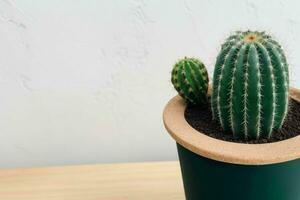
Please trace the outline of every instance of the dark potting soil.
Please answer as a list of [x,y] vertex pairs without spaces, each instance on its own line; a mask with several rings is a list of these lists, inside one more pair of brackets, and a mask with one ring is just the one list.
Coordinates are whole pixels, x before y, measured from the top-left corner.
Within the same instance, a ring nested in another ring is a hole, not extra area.
[[185,118],[188,123],[195,129],[211,137],[227,141],[242,143],[249,143],[254,144],[275,142],[283,140],[294,137],[300,134],[300,103],[291,98],[289,104],[289,111],[282,127],[279,131],[274,131],[271,138],[267,139],[249,140],[247,141],[235,138],[234,138],[232,134],[228,133],[224,133],[218,122],[212,119],[212,115],[210,103],[210,99],[207,104],[198,106],[188,105],[185,111]]

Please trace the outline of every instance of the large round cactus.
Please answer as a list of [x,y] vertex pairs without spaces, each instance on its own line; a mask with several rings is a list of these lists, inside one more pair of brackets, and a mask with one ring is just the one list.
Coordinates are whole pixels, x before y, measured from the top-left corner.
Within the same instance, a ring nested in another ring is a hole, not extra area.
[[212,102],[212,110],[214,119],[220,122],[222,128],[226,131],[231,131],[235,137],[249,139],[268,138],[272,135],[272,131],[280,129],[283,123],[288,110],[289,94],[288,96],[289,84],[288,65],[283,51],[279,43],[263,32],[257,32],[248,31],[244,32],[237,32],[233,35],[229,37],[223,45],[217,59],[213,79]]
[[181,97],[185,99],[188,103],[195,104],[199,104],[207,102],[208,79],[208,74],[206,69],[203,63],[197,59],[193,58],[185,58],[176,63],[172,71],[172,75],[171,80],[174,87],[178,92]]

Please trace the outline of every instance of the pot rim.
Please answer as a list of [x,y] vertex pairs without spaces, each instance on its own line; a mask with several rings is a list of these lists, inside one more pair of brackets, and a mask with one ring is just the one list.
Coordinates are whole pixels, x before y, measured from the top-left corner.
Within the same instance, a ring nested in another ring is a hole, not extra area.
[[[188,124],[184,117],[184,113],[186,105],[183,99],[177,95],[168,102],[163,112],[163,120],[166,129],[175,140],[178,143],[189,150],[199,155],[215,160],[228,163],[247,165],[262,165],[279,163],[294,160],[300,158],[300,135],[295,137],[280,141],[271,143],[255,144],[238,143],[225,141],[208,136],[196,130]],[[289,93],[290,97],[299,102],[300,102],[300,90],[294,88],[290,88]]]

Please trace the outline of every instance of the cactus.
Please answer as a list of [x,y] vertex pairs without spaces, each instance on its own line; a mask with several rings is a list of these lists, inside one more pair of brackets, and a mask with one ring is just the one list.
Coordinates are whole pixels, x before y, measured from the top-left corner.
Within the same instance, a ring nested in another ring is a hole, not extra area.
[[245,32],[237,32],[228,38],[222,46],[216,62],[213,79],[213,83],[211,103],[213,116],[220,124],[225,132],[231,132],[237,138],[251,139],[266,138],[270,138],[273,130],[277,130],[281,128],[288,110],[289,94],[288,96],[289,83],[288,66],[286,58],[282,49],[278,42],[264,32],[257,32],[247,31]]
[[171,81],[174,87],[178,92],[181,97],[186,100],[187,103],[195,104],[199,104],[206,103],[207,101],[208,79],[208,74],[206,69],[203,63],[197,59],[193,58],[184,58],[175,64],[174,69],[173,67]]

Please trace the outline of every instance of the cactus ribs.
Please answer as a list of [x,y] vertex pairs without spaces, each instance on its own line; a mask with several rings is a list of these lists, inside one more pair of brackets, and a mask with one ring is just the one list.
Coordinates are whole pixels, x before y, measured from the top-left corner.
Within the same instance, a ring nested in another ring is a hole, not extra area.
[[223,140],[228,141],[242,143],[251,143],[255,144],[262,143],[276,142],[294,137],[300,134],[300,103],[296,101],[291,98],[290,101],[289,111],[283,125],[281,129],[277,131],[273,131],[273,133],[271,137],[267,139],[263,138],[247,140],[240,139],[234,138],[232,133],[224,133],[223,129],[222,129],[217,121],[212,120],[212,113],[210,107],[210,101],[206,104],[198,105],[196,106],[192,105],[188,105],[185,111],[185,118],[188,123],[195,129],[200,132],[214,138]]

